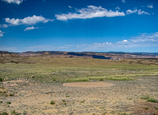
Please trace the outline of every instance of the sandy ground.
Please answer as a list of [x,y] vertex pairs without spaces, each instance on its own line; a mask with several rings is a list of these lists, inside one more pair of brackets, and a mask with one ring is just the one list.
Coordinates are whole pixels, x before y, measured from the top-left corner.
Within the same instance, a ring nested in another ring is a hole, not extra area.
[[111,83],[101,82],[78,82],[76,83],[63,83],[63,86],[68,87],[81,87],[85,88],[83,87],[87,88],[91,88],[94,87],[92,88],[99,87],[109,87],[115,85]]
[[[152,114],[158,115],[158,103],[145,102],[147,101],[140,98],[145,95],[158,99],[158,77],[152,77],[139,77],[135,80],[131,81],[109,81],[93,82],[71,83],[55,83],[57,82],[51,83],[37,83],[31,80],[22,79],[18,80],[3,82],[0,83],[0,101],[2,101],[0,104],[0,112],[8,112],[9,114],[14,110],[19,113],[29,115],[106,115],[116,115],[125,113],[128,114],[132,113],[138,115],[154,115]],[[49,104],[53,100],[56,104]],[[7,102],[11,102],[11,104],[7,104]]]

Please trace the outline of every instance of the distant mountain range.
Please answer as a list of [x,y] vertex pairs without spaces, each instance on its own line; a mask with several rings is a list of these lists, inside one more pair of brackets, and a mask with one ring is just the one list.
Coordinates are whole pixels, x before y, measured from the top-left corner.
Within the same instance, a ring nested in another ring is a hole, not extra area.
[[134,53],[128,52],[73,52],[57,51],[38,51],[36,52],[30,51],[19,53],[15,52],[1,51],[0,50],[0,55],[1,59],[3,57],[30,57],[34,56],[47,57],[60,57],[58,58],[63,57],[67,58],[80,57],[91,58],[100,59],[104,59],[119,60],[125,58],[158,58],[158,53],[149,53],[141,52],[137,53],[133,52]]

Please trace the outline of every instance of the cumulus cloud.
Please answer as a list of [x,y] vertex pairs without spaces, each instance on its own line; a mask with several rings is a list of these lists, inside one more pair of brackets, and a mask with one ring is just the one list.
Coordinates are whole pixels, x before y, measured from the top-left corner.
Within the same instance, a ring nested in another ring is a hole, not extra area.
[[1,37],[5,36],[2,34],[5,33],[0,30],[0,37]]
[[0,28],[7,28],[9,26],[7,24],[3,24],[1,25],[0,23]]
[[142,14],[150,15],[150,13],[140,10],[142,9],[136,10],[138,9],[132,10],[128,9],[126,12],[127,15],[128,13],[128,15],[133,13],[137,13],[139,15],[144,15]]
[[118,41],[115,43],[114,43],[116,46],[121,45],[125,45],[129,44],[130,41],[129,41],[125,39],[126,40]]
[[27,27],[27,29],[26,27],[24,31],[33,30],[34,29],[38,29],[38,27]]
[[21,20],[22,24],[26,24],[31,25],[41,22],[43,23],[47,23],[49,21],[54,21],[51,19],[47,19],[41,16],[32,15],[34,16],[30,17],[29,16]]
[[128,9],[126,12],[126,14],[130,14],[138,12],[137,11],[137,9],[133,10]]
[[147,7],[152,9],[153,8],[153,4],[149,4],[151,5],[147,5]]
[[138,15],[147,14],[145,15],[150,15],[150,13],[143,11],[142,12],[140,8],[138,11]]
[[29,16],[23,19],[18,19],[12,18],[13,19],[8,18],[5,18],[5,21],[10,24],[13,25],[19,25],[24,24],[29,25],[33,25],[40,22],[45,23],[47,23],[49,21],[53,21],[53,19],[47,19],[41,16],[32,15],[34,16],[31,17]]
[[11,3],[18,4],[18,5],[22,3],[24,1],[22,0],[1,0],[8,3]]
[[65,20],[65,21],[69,19],[85,19],[89,18],[102,17],[110,17],[121,16],[125,16],[125,13],[123,12],[109,10],[109,12],[107,9],[100,7],[102,6],[97,7],[92,5],[91,5],[87,6],[87,8],[77,9],[76,8],[76,13],[71,13],[71,12],[67,14],[57,14],[55,15],[58,21],[59,20]]
[[9,19],[11,18],[5,18],[5,22],[10,23],[12,25],[20,25],[21,23],[20,19],[14,19],[16,18]]

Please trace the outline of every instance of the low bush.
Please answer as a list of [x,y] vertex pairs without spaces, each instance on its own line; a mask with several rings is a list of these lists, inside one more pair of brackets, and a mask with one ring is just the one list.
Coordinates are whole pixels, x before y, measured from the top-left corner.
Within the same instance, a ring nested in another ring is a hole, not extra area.
[[2,80],[4,79],[0,77],[0,82],[4,81]]
[[14,110],[12,112],[11,110],[11,115],[20,115],[22,114],[18,113]]
[[149,98],[147,101],[149,102],[158,103],[158,100],[157,100],[153,98]]
[[56,102],[52,100],[50,103],[52,105],[56,104],[54,103]]
[[146,100],[150,98],[148,95],[144,95],[146,96],[142,96],[141,99],[145,99]]
[[12,103],[8,101],[7,104],[11,104]]
[[7,115],[9,114],[5,112],[1,112],[3,113],[0,113],[0,115]]

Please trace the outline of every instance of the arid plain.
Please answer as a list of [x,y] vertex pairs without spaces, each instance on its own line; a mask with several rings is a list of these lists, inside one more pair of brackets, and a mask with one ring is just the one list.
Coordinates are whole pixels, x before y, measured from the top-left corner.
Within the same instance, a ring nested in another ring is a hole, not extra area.
[[99,59],[95,59],[87,57],[61,57],[59,58],[46,56],[42,57],[38,57],[21,57],[1,58],[0,71],[0,76],[1,80],[0,85],[0,115],[45,115],[158,115],[158,68],[157,64],[158,62],[157,58],[153,59],[140,59],[140,58],[115,60]]

